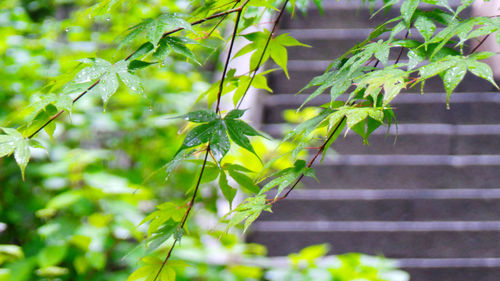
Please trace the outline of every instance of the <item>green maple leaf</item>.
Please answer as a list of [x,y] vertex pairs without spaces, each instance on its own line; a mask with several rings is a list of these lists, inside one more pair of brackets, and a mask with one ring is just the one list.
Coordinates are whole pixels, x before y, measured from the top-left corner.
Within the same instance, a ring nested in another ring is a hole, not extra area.
[[146,38],[150,42],[155,46],[157,46],[164,33],[179,28],[185,29],[194,32],[191,24],[186,21],[180,16],[176,14],[171,13],[167,13],[162,15],[155,19],[150,18],[146,19],[142,22],[130,28],[130,32],[121,40],[119,47],[120,49],[124,46],[131,43],[134,40],[140,35],[146,32]]
[[14,129],[8,128],[0,128],[2,130],[7,134],[5,135],[0,135],[0,158],[10,155],[14,152],[14,157],[16,162],[21,170],[23,181],[25,174],[25,169],[27,166],[31,155],[29,147],[29,139],[25,138],[21,133]]

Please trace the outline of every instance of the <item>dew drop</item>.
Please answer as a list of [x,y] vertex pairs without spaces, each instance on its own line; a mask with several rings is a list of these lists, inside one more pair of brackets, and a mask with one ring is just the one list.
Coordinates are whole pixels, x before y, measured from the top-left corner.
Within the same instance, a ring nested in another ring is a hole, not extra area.
[[150,112],[154,111],[153,110],[152,106],[150,106],[149,109]]
[[69,27],[66,27],[65,30],[65,32],[69,32],[70,28],[69,30]]
[[108,17],[107,19],[106,17],[106,21],[110,22],[108,21],[112,20]]

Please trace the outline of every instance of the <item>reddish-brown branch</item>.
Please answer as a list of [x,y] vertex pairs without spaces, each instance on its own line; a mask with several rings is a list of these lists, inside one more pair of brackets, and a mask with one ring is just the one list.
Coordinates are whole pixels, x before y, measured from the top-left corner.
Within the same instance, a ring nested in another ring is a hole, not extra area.
[[[401,47],[400,51],[394,64],[396,65],[399,61],[402,55],[404,49],[405,48]],[[407,39],[409,35],[409,29],[406,33],[405,37],[403,38]]]
[[[243,9],[249,0],[246,0],[237,10],[238,14],[237,15],[229,49],[223,72],[222,74],[221,83],[219,87],[219,92],[217,98],[216,113],[220,113],[220,104],[223,88],[224,79],[226,75],[231,56],[232,51],[237,33],[240,19],[242,14]],[[207,147],[202,166],[191,200],[189,201],[187,209],[180,223],[179,227],[182,229],[185,225],[191,211],[194,205],[197,193],[201,184],[201,180],[206,166],[209,154],[213,156],[210,149],[210,142]],[[157,280],[161,273],[171,256],[172,252],[176,245],[179,239],[175,237],[173,244],[172,244],[153,281]]]
[[226,60],[225,62],[221,80],[219,85],[219,89],[217,94],[216,113],[220,113],[220,104],[223,90],[224,86],[225,78],[228,68],[231,57],[231,55],[236,37],[240,19],[241,17],[242,10],[246,3],[246,1],[240,8],[236,17],[234,28]]
[[[212,28],[206,35],[202,37],[204,39],[209,38],[221,23],[227,18],[228,14],[227,14],[223,16],[222,17]],[[234,9],[239,2],[239,0],[233,5],[232,9]]]
[[491,35],[489,34],[485,36],[478,44],[479,45],[477,45],[471,50],[470,54],[474,53],[483,43],[484,45],[484,43],[488,38]]
[[[187,205],[187,209],[180,223],[180,228],[182,229],[184,227],[188,217],[194,205],[195,200],[200,186],[201,185],[201,181],[207,163],[208,157],[210,150],[210,143],[207,147],[202,166],[196,185],[194,190],[191,199]],[[177,243],[179,239],[175,237],[174,241],[169,250],[166,257],[162,263],[153,281],[156,281],[160,275],[161,272],[165,266],[171,256],[173,250]]]
[[[32,138],[38,133],[42,130],[53,121],[61,115],[64,111],[65,110],[61,110],[54,115],[45,123],[43,125],[30,135],[27,137],[30,139]],[[74,98],[72,102],[73,104],[76,102],[83,96],[95,87],[100,81],[100,79],[95,82],[88,88],[83,92],[75,98]]]
[[[326,148],[326,147],[330,141],[337,132],[342,124],[346,119],[345,115],[339,122],[336,127],[332,130],[328,137],[319,148],[318,150],[311,160],[307,163],[307,168],[311,168],[315,161],[318,157]],[[304,177],[304,173],[302,173],[284,195],[273,200],[268,203],[271,205],[281,200],[285,199]]]
[[278,14],[277,18],[274,20],[273,27],[268,37],[263,50],[256,67],[253,71],[252,77],[251,78],[236,108],[239,109],[247,93],[250,88],[253,81],[261,66],[263,59],[265,55],[271,39],[272,39],[277,29],[277,28],[279,21],[283,14],[287,4],[289,0],[286,0],[283,5]]
[[[242,6],[228,10],[223,12],[217,13],[208,17],[192,22],[191,25],[198,25],[205,22],[216,18],[223,17],[235,12],[241,12],[242,8],[246,3],[246,1]],[[34,132],[27,138],[31,139],[48,125],[60,116],[65,110],[61,110],[50,118],[50,119]],[[73,101],[74,104],[77,101],[90,91],[93,88],[101,82],[98,80],[87,89],[76,97]],[[162,38],[177,32],[183,30],[183,28],[178,28],[173,30],[172,30],[163,34]],[[135,51],[125,58],[126,61],[130,59],[136,52]]]

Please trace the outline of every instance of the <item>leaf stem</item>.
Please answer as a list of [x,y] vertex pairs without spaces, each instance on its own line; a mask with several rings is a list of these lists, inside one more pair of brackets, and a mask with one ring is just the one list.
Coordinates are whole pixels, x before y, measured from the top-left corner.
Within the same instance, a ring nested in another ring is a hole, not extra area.
[[478,44],[479,45],[477,45],[471,50],[470,54],[474,53],[482,44],[484,44],[485,41],[489,38],[490,34],[486,35]]
[[257,73],[261,66],[264,57],[268,47],[271,39],[276,31],[279,21],[289,1],[290,0],[286,0],[283,5],[276,19],[274,20],[273,27],[268,37],[262,53],[260,57],[256,67],[253,71],[252,77],[251,78],[236,108],[237,109],[239,109],[253,81],[254,80]]
[[[29,134],[28,139],[30,139],[32,138],[43,129],[53,121],[61,115],[64,111],[65,110],[61,110],[54,115],[45,123],[43,125],[30,135]],[[92,84],[92,85],[79,95],[75,98],[74,98],[72,102],[73,104],[76,102],[83,96],[95,87],[100,81],[100,79],[97,80],[97,81]]]
[[[317,152],[313,157],[307,164],[307,168],[311,168],[317,158],[326,148],[326,147],[330,141],[339,129],[342,123],[346,120],[346,116],[344,116],[338,123],[336,127],[332,130],[328,137],[319,148]],[[304,173],[302,173],[284,195],[273,200],[269,202],[270,206],[277,202],[286,198],[290,193],[298,184],[304,177]]]
[[[240,7],[217,13],[202,19],[192,22],[191,25],[198,25],[205,22],[216,18],[223,17],[235,12],[240,12],[244,6],[249,1],[245,1]],[[35,132],[28,136],[29,139],[33,138],[36,135],[48,125],[60,116],[65,110],[61,110],[50,118],[50,119],[39,128]],[[73,104],[86,94],[93,88],[101,82],[98,80],[88,88],[74,99]],[[185,28],[177,28],[162,34],[162,38],[182,30]],[[135,51],[125,58],[125,61],[127,61],[138,51]]]
[[219,85],[219,89],[217,94],[216,113],[220,113],[220,105],[222,94],[223,91],[225,78],[228,68],[231,57],[231,55],[236,37],[240,20],[242,12],[243,7],[245,6],[248,1],[247,1],[241,6],[240,7],[236,17],[235,22],[234,28],[228,52],[224,66],[223,72],[222,73],[222,77]]
[[[210,154],[210,144],[208,144],[204,158],[204,159],[200,173],[192,196],[188,204],[188,207],[181,221],[180,226],[181,230],[183,228],[192,209],[194,205],[197,193],[201,184],[201,180],[207,163],[209,152]],[[169,250],[166,257],[162,263],[158,272],[153,280],[154,281],[156,281],[171,256],[173,250],[179,240],[178,238],[175,238],[174,241]]]
[[[399,61],[400,60],[403,53],[404,48],[402,46],[395,62],[394,63],[395,66]],[[409,29],[406,33],[406,34],[404,38],[405,39],[407,39],[409,35]]]
[[[206,35],[202,37],[204,39],[209,38],[221,23],[227,18],[228,14],[227,14],[223,16],[212,28]],[[239,0],[237,0],[235,4],[233,5],[232,9],[234,9],[239,2]]]

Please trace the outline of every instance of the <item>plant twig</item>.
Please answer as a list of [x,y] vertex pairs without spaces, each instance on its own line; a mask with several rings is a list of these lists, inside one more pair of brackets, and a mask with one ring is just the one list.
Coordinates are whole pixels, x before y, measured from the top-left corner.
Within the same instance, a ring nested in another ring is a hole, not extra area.
[[[209,38],[212,34],[223,21],[227,18],[228,14],[227,14],[223,16],[212,28],[203,38]],[[232,9],[234,9],[239,2],[239,0],[233,5]]]
[[477,45],[471,50],[470,54],[474,53],[482,44],[484,44],[485,41],[489,38],[490,34],[486,35],[478,44],[479,45]]
[[234,28],[226,60],[225,62],[221,80],[219,85],[219,89],[217,94],[216,113],[220,113],[220,105],[222,93],[223,91],[225,78],[229,64],[231,57],[231,55],[236,37],[240,19],[241,17],[242,9],[246,3],[246,1],[240,8],[236,17],[235,22]]
[[[307,164],[307,168],[311,168],[317,158],[326,148],[326,147],[335,134],[336,134],[340,127],[342,123],[346,120],[346,116],[344,116],[339,122],[335,128],[333,129],[328,137],[319,148],[317,152],[313,157]],[[271,205],[281,200],[285,199],[304,177],[304,173],[302,173],[297,179],[294,183],[287,191],[284,195],[273,200],[268,203]]]
[[256,67],[253,71],[252,77],[251,78],[236,108],[237,109],[239,109],[253,81],[261,66],[264,57],[268,47],[271,39],[274,35],[276,31],[279,21],[289,1],[290,0],[286,0],[283,5],[279,12],[277,17],[274,21],[273,27],[268,37],[263,50]]
[[[404,49],[405,48],[401,47],[400,51],[397,57],[395,62],[394,63],[395,66],[399,61],[402,55]],[[407,39],[409,35],[409,29],[406,33],[405,37],[403,38]]]
[[[181,221],[180,225],[180,229],[182,229],[183,228],[192,209],[194,205],[197,193],[201,184],[201,180],[207,163],[208,157],[210,150],[210,143],[207,147],[202,166],[192,197],[188,204],[188,207]],[[170,248],[167,255],[162,264],[158,272],[153,280],[154,281],[156,281],[169,259],[171,255],[173,250],[177,243],[179,239],[175,238],[173,243]]]
[[[225,11],[217,13],[205,18],[192,22],[191,25],[198,25],[207,21],[217,18],[226,16],[229,14],[237,12],[241,12],[242,8],[248,1],[246,1],[242,6]],[[35,132],[28,136],[29,139],[31,139],[48,125],[60,116],[65,110],[61,110],[50,118],[50,119],[39,128]],[[100,83],[100,80],[98,80],[83,92],[76,97],[73,101],[75,103],[92,89]],[[183,28],[177,28],[163,34],[162,38],[177,32],[183,30]],[[125,58],[125,61],[129,60],[137,51],[135,51]]]
[[[54,115],[45,123],[43,125],[30,135],[29,134],[28,139],[30,139],[32,138],[38,133],[42,130],[53,121],[61,115],[64,111],[65,110],[61,110]],[[74,104],[76,102],[82,97],[96,86],[100,81],[100,79],[99,79],[95,82],[88,88],[83,92],[73,99],[72,103]]]
[[[224,80],[230,60],[232,51],[238,28],[239,22],[241,17],[242,11],[248,1],[246,0],[237,10],[238,14],[237,15],[230,45],[227,58],[224,66],[224,70],[222,74],[221,83],[219,87],[219,92],[217,96],[217,100],[216,113],[220,113],[220,107],[221,95],[223,88],[223,84]],[[207,162],[209,154],[213,156],[210,149],[210,141],[207,147],[202,166],[195,188],[187,209],[181,221],[179,226],[182,230],[194,205],[196,196],[198,192]],[[173,243],[170,248],[155,277],[153,281],[157,280],[168,261],[171,256],[173,250],[177,243],[179,239],[175,238]]]

